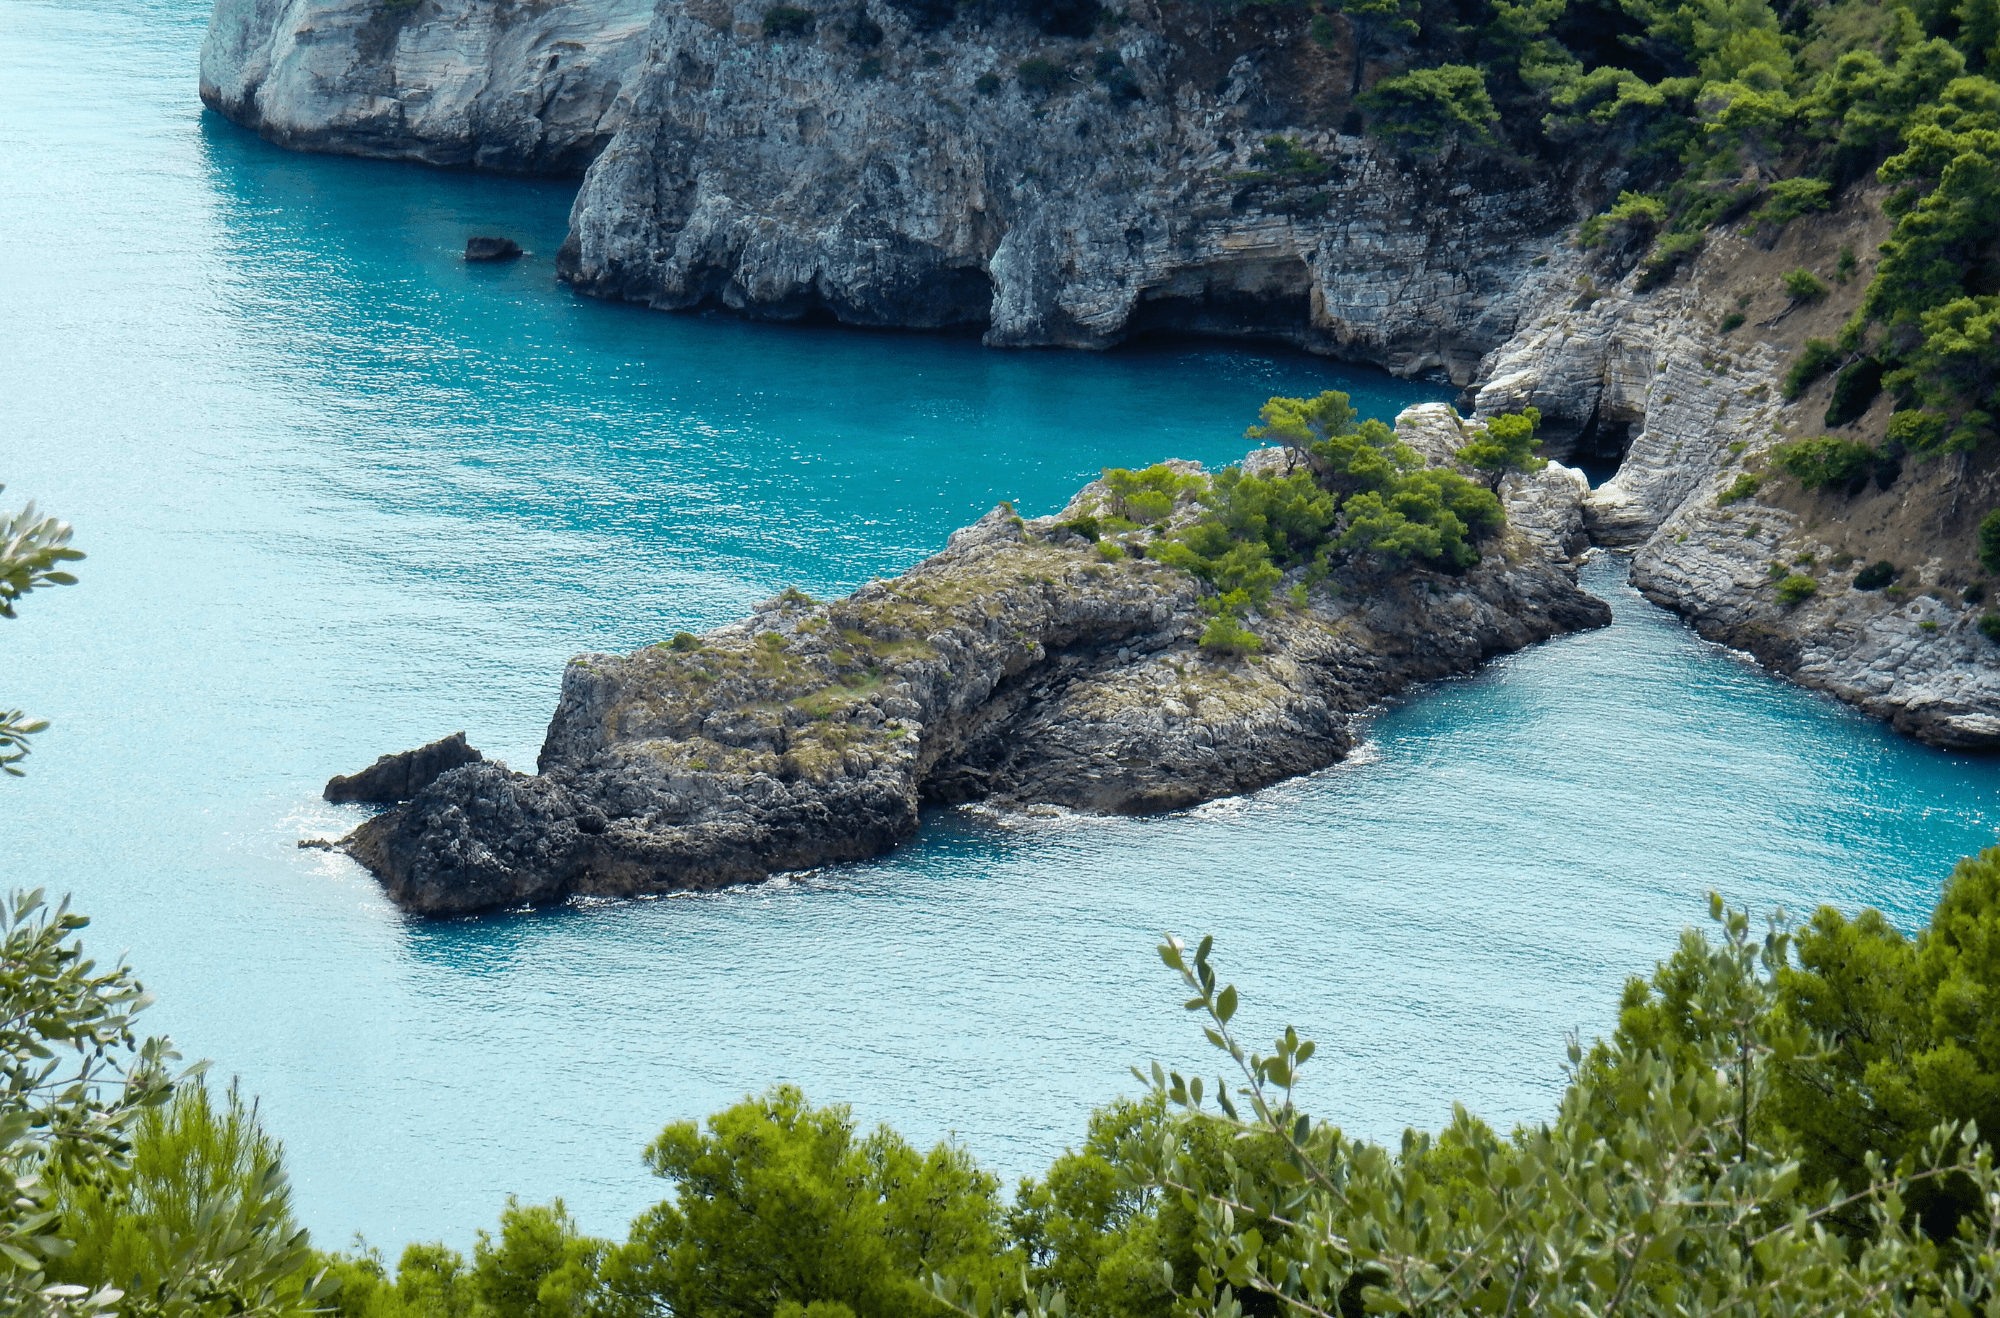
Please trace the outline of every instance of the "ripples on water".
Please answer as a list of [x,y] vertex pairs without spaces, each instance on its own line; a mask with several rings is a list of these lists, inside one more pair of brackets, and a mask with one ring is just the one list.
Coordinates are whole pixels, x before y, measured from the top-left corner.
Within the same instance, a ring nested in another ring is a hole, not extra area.
[[[100,954],[125,946],[161,998],[155,1022],[256,1093],[290,1149],[303,1211],[322,1241],[470,1237],[510,1193],[566,1196],[592,1229],[610,1231],[656,1195],[636,1157],[655,1130],[782,1079],[927,1141],[952,1133],[1009,1175],[1038,1171],[1139,1062],[1202,1063],[1198,1036],[1149,948],[1161,928],[1215,932],[1259,1034],[1292,1019],[1323,1043],[1309,1102],[1367,1136],[1443,1121],[1455,1096],[1502,1124],[1548,1110],[1567,1029],[1602,1030],[1623,977],[1661,956],[1713,887],[1754,905],[1875,904],[1919,924],[1953,859],[1993,837],[1995,766],[1927,751],[1709,647],[1626,589],[1619,561],[1599,556],[1586,578],[1617,610],[1611,629],[1538,647],[1377,718],[1361,754],[1316,777],[1164,819],[998,821],[947,812],[891,857],[746,891],[438,924],[405,922],[349,862],[292,846],[356,818],[316,800],[326,776],[461,726],[488,752],[530,763],[566,656],[716,624],[789,582],[823,594],[908,566],[1002,496],[1049,511],[1099,466],[1176,455],[1227,461],[1264,396],[1342,386],[1379,414],[1439,393],[1281,353],[1169,345],[1106,355],[984,352],[974,341],[757,326],[576,301],[549,279],[571,188],[280,153],[200,113],[192,89],[204,10],[192,0],[12,3],[0,7],[11,77],[0,83],[0,477],[78,524],[86,584],[35,598],[4,633],[4,697],[56,720],[22,783],[0,783],[0,881],[75,890]],[[536,255],[508,267],[465,267],[456,253],[478,231],[515,235]]]

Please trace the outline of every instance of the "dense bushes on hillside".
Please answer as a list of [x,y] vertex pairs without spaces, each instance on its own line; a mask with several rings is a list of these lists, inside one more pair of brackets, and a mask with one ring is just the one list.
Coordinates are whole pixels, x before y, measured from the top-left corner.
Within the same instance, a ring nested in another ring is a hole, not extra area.
[[[1993,437],[2000,411],[2000,114],[2000,43],[1992,0],[1324,0],[1315,7],[1343,16],[1365,58],[1391,67],[1364,95],[1358,67],[1353,92],[1372,132],[1390,145],[1430,154],[1453,142],[1549,160],[1585,151],[1617,159],[1634,183],[1581,231],[1582,243],[1642,267],[1642,286],[1670,277],[1717,225],[1741,222],[1765,240],[1801,215],[1827,208],[1873,175],[1894,189],[1884,208],[1894,227],[1859,313],[1787,391],[1792,394],[1822,371],[1863,359],[1906,413],[1899,444],[1912,452],[1964,451]],[[1797,299],[1823,296],[1828,272],[1845,283],[1858,264],[1849,253],[1835,272],[1796,270],[1786,280]],[[1852,398],[1832,426],[1858,417]]]

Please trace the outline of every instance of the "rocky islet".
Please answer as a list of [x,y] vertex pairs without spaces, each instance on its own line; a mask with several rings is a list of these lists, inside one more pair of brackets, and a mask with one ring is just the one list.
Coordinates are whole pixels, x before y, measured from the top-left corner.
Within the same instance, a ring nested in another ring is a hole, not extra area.
[[[1158,530],[1127,536],[1131,548],[1111,555],[1072,524],[1102,509],[1106,488],[1094,481],[1059,515],[1027,520],[1000,506],[908,573],[825,603],[792,591],[761,604],[752,618],[697,637],[685,634],[627,655],[587,654],[571,660],[534,776],[482,761],[444,772],[405,803],[366,821],[342,842],[407,910],[434,915],[566,898],[711,888],[878,853],[913,835],[926,801],[1119,813],[1163,811],[1246,791],[1336,762],[1353,746],[1352,718],[1417,681],[1467,671],[1488,656],[1610,620],[1607,606],[1577,589],[1572,553],[1581,547],[1581,475],[1554,466],[1504,483],[1509,523],[1466,574],[1361,568],[1310,587],[1295,568],[1281,604],[1252,619],[1262,650],[1246,657],[1205,652],[1199,582],[1147,556]],[[1441,404],[1405,411],[1397,434],[1440,466],[1475,432]],[[1184,491],[1167,527],[1198,515],[1192,493]],[[1284,464],[1280,450],[1262,450],[1245,461],[1252,470]]]

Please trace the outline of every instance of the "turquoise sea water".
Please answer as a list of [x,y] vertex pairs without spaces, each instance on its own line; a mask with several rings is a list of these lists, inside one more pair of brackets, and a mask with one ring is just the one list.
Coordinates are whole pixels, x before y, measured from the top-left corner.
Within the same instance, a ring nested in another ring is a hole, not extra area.
[[[1039,1170],[1138,1062],[1201,1063],[1199,1037],[1149,948],[1159,930],[1214,931],[1260,1033],[1291,1019],[1323,1043],[1311,1104],[1372,1137],[1443,1120],[1456,1097],[1503,1124],[1548,1110],[1566,1030],[1605,1027],[1622,977],[1661,956],[1713,887],[1754,905],[1875,904],[1919,924],[1955,856],[1990,843],[2000,822],[2000,766],[1931,752],[1711,648],[1625,588],[1621,562],[1600,556],[1587,571],[1617,623],[1507,659],[1375,719],[1364,751],[1328,773],[1170,818],[1007,822],[947,812],[893,856],[747,891],[426,925],[401,919],[348,861],[293,846],[356,818],[316,799],[326,776],[453,729],[515,764],[531,764],[565,657],[722,622],[787,583],[823,594],[905,567],[1002,496],[1045,512],[1100,466],[1175,455],[1226,461],[1263,396],[1344,386],[1379,413],[1440,393],[1292,355],[1179,343],[1105,355],[986,352],[974,342],[681,318],[573,299],[549,277],[571,188],[284,154],[202,113],[192,91],[204,9],[192,0],[0,3],[0,499],[37,498],[77,524],[85,584],[33,597],[0,631],[0,699],[54,719],[22,782],[0,782],[0,882],[75,891],[100,954],[126,948],[160,998],[154,1023],[253,1091],[289,1148],[304,1216],[323,1243],[442,1236],[463,1246],[509,1194],[565,1197],[591,1228],[608,1232],[657,1195],[636,1155],[656,1129],[782,1079],[927,1141],[951,1134],[1010,1176]],[[512,234],[535,253],[511,267],[464,267],[456,253],[471,232]]]

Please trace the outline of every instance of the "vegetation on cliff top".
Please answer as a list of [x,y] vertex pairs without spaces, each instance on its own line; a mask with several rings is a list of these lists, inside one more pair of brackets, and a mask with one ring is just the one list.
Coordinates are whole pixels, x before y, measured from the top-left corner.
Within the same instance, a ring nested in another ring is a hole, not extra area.
[[[1871,180],[1892,188],[1883,210],[1894,226],[1859,310],[1835,343],[1822,344],[1790,392],[1841,364],[1862,366],[1844,410],[1851,420],[1880,386],[1893,394],[1899,414],[1892,445],[1917,454],[1965,451],[1993,439],[2000,411],[2000,169],[2000,22],[1993,0],[1269,0],[1312,8],[1311,39],[1356,53],[1345,132],[1364,128],[1391,146],[1430,156],[1457,145],[1513,160],[1589,155],[1615,160],[1631,182],[1579,235],[1614,265],[1639,264],[1642,287],[1669,279],[1719,225],[1739,224],[1766,241],[1798,216],[1829,208]],[[1827,291],[1819,272],[1793,271],[1794,297],[1811,300]],[[1835,276],[1845,283],[1858,264],[1849,252]]]
[[[1378,419],[1359,420],[1345,392],[1327,390],[1313,399],[1271,397],[1245,437],[1275,442],[1294,458],[1285,472],[1249,472],[1232,465],[1209,477],[1178,472],[1163,463],[1140,471],[1113,468],[1103,473],[1111,505],[1089,521],[1090,534],[1128,532],[1142,525],[1159,526],[1166,535],[1146,552],[1159,561],[1188,572],[1213,590],[1203,602],[1213,617],[1203,639],[1210,650],[1246,652],[1259,644],[1240,621],[1248,609],[1266,607],[1285,574],[1303,568],[1300,585],[1309,588],[1343,566],[1366,575],[1392,571],[1411,563],[1456,574],[1479,562],[1479,542],[1505,524],[1496,488],[1507,470],[1538,470],[1544,463],[1533,455],[1538,412],[1495,418],[1482,437],[1460,451],[1460,461],[1490,478],[1486,488],[1453,469],[1433,467]],[[1178,504],[1190,496],[1199,507],[1198,516],[1168,526]]]

